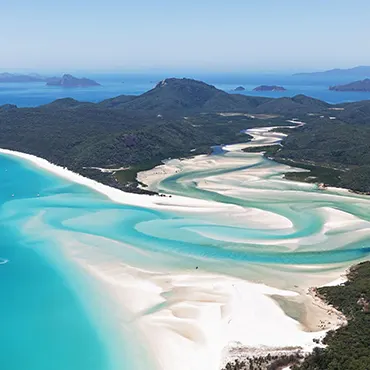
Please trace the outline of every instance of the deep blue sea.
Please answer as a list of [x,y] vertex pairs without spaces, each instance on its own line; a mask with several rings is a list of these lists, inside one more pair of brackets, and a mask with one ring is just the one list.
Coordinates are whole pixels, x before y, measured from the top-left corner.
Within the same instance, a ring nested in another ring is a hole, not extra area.
[[[101,74],[81,73],[77,76],[93,78],[103,86],[91,88],[68,89],[57,87],[47,86],[43,83],[32,83],[22,84],[4,83],[0,84],[0,104],[15,104],[20,107],[35,106],[45,104],[60,98],[71,97],[81,101],[98,102],[105,99],[124,94],[137,95],[145,92],[152,88],[162,79],[170,77],[186,77],[202,80],[228,92],[241,85],[247,89],[242,94],[256,96],[281,97],[304,94],[332,103],[336,103],[370,99],[370,93],[338,92],[328,90],[329,86],[348,82],[358,79],[358,77],[335,78],[318,78],[295,76],[287,74],[205,74],[194,73],[174,74],[157,73],[149,74]],[[287,90],[283,92],[257,92],[251,91],[256,87],[263,84],[284,86]]]

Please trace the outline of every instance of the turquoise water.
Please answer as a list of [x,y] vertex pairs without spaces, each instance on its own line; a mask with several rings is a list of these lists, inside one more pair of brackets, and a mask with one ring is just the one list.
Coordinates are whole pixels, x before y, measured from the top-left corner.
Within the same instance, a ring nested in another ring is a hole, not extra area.
[[[306,187],[280,179],[279,172],[282,167],[255,154],[236,152],[217,157],[221,166],[211,165],[200,170],[186,170],[164,179],[159,186],[159,191],[209,200],[221,205],[234,205],[244,209],[266,211],[291,221],[292,227],[284,228],[273,225],[264,228],[249,224],[248,219],[235,219],[222,212],[204,213],[160,210],[117,204],[89,188],[71,182],[36,167],[24,160],[0,155],[0,236],[0,282],[2,302],[0,310],[4,322],[0,336],[0,344],[3,350],[2,368],[9,370],[83,370],[126,370],[157,369],[145,347],[145,343],[136,332],[130,313],[115,305],[114,298],[94,274],[93,266],[117,266],[117,279],[120,275],[120,264],[158,271],[192,271],[199,266],[199,271],[211,271],[271,283],[270,277],[279,275],[281,279],[271,282],[277,286],[287,284],[285,274],[298,271],[296,285],[300,275],[304,281],[306,275],[344,268],[370,256],[370,201],[365,197],[333,192],[320,192],[310,185]],[[330,208],[355,218],[353,223],[345,224],[324,232],[324,208]],[[239,186],[240,192],[230,193],[200,187],[199,183],[206,179],[220,185]],[[254,181],[240,184],[235,175],[261,170],[275,170]],[[222,158],[238,160],[235,164],[223,165]],[[308,265],[317,268],[311,272],[298,272]],[[159,307],[151,307],[145,312],[151,312]]]
[[[347,244],[342,248],[338,245],[336,249],[323,250],[318,245],[311,245],[307,251],[301,248],[293,253],[284,253],[284,248],[274,246],[269,250],[265,246],[262,251],[253,244],[249,244],[247,240],[279,241],[284,240],[288,241],[297,238],[306,238],[317,233],[322,229],[324,220],[318,212],[322,208],[326,207],[341,211],[358,217],[365,221],[370,222],[369,203],[355,204],[355,200],[345,196],[328,198],[327,193],[321,194],[316,189],[308,190],[297,195],[293,184],[283,180],[284,188],[274,197],[270,193],[278,188],[268,176],[268,188],[260,188],[258,183],[246,186],[260,190],[258,197],[251,195],[243,196],[239,194],[232,196],[213,191],[202,189],[197,185],[200,181],[219,175],[223,175],[223,182],[232,186],[233,182],[227,180],[230,174],[254,169],[274,167],[275,163],[256,154],[257,161],[252,164],[219,169],[210,168],[196,171],[183,171],[164,179],[160,184],[157,190],[167,193],[177,195],[185,194],[194,198],[210,200],[219,203],[232,204],[247,208],[252,208],[267,211],[285,217],[291,221],[294,227],[287,232],[276,229],[263,230],[248,228],[246,224],[241,227],[214,225],[195,225],[194,228],[210,231],[215,230],[213,234],[222,240],[224,236],[230,235],[244,242],[239,244],[228,241],[227,248],[217,248],[217,258],[247,261],[258,263],[287,264],[312,264],[339,263],[364,258],[370,254],[370,239],[369,235],[355,243]],[[239,153],[228,153],[227,156],[242,159],[255,155]],[[310,191],[314,192],[311,196]]]
[[[5,156],[0,156],[0,172],[1,176],[0,197],[0,233],[1,237],[0,254],[3,264],[0,265],[0,279],[1,299],[0,312],[3,322],[0,338],[0,344],[2,351],[1,368],[9,370],[51,370],[79,370],[83,369],[98,370],[116,369],[117,363],[113,365],[111,351],[102,330],[93,321],[94,314],[86,308],[86,301],[80,292],[92,295],[92,291],[85,281],[85,277],[77,272],[74,266],[63,257],[60,247],[64,240],[51,232],[61,221],[76,214],[87,214],[94,211],[94,207],[102,207],[106,201],[98,194],[45,172],[31,167],[25,162]],[[120,369],[132,369],[128,356],[125,360],[125,348],[121,342],[120,349],[126,364]],[[37,221],[29,224],[30,220],[36,220],[43,211],[45,218],[40,226]]]

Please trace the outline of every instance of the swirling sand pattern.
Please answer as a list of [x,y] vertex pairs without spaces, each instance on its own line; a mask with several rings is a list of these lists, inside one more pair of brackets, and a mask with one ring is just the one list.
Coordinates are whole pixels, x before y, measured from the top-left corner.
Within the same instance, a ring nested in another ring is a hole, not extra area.
[[[205,223],[205,217],[199,222],[184,224],[176,223],[178,230],[186,229],[187,233],[177,233],[178,239],[180,235],[189,236],[189,230],[204,238],[195,242],[202,244],[202,248],[195,248],[199,254],[205,244],[214,250],[211,255],[216,254],[216,258],[243,261],[251,263],[293,266],[302,265],[319,266],[347,263],[366,258],[370,252],[370,201],[368,197],[353,194],[341,189],[320,190],[315,184],[297,183],[283,180],[283,174],[296,169],[270,161],[259,154],[252,154],[233,149],[238,146],[228,146],[229,150],[226,154],[211,157],[201,156],[182,161],[173,160],[160,167],[142,174],[140,180],[148,183],[150,189],[176,195],[186,195],[194,198],[205,199],[219,203],[232,204],[250,212],[250,217],[241,211],[237,219],[231,214],[218,214],[213,217],[214,221],[222,219],[222,224]],[[249,130],[250,134],[258,132],[258,136],[252,142],[253,146],[277,142],[281,139],[266,129]],[[157,225],[154,230],[164,230]],[[165,227],[170,228],[172,223],[167,223]]]
[[[52,170],[67,179],[46,171],[23,159],[11,159],[4,155],[1,166],[10,170],[3,173],[1,219],[2,225],[16,236],[17,244],[31,248],[44,258],[61,276],[80,301],[103,343],[102,347],[108,358],[99,363],[99,369],[214,370],[219,367],[222,352],[234,340],[249,346],[309,346],[314,336],[323,335],[318,323],[326,315],[307,294],[308,287],[326,283],[337,278],[351,264],[370,257],[370,198],[339,189],[319,190],[316,185],[291,182],[282,179],[283,173],[297,170],[270,161],[258,153],[243,153],[238,146],[226,146],[224,155],[200,156],[183,160],[174,160],[138,176],[152,189],[169,194],[165,197],[134,196],[110,190],[86,179],[81,181],[63,169]],[[255,146],[278,142],[282,137],[266,128],[249,131],[255,138],[249,145]],[[2,252],[1,261],[11,260],[0,269],[12,266],[13,260]],[[80,184],[85,184],[112,197],[114,201]],[[28,369],[42,369],[36,359]],[[68,368],[77,370],[79,366],[68,363]],[[42,167],[44,162],[27,158]],[[334,319],[328,328],[339,324]]]

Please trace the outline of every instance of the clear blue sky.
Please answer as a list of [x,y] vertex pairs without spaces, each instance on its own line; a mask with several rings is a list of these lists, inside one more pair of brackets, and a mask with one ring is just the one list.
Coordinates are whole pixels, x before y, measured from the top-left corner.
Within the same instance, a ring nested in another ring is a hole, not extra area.
[[4,0],[1,5],[0,30],[0,69],[29,68],[34,70],[53,69],[57,70],[78,69],[101,70],[190,69],[235,71],[258,70],[310,70],[370,64],[369,38],[370,34],[370,0],[364,0],[148,0]]

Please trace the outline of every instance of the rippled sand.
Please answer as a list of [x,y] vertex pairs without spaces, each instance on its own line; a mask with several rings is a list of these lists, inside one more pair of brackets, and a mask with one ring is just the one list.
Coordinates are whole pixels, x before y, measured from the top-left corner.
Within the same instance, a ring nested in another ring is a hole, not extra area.
[[[116,342],[115,358],[119,357],[119,341],[133,340],[133,369],[180,370],[215,370],[228,359],[248,350],[294,347],[313,348],[313,339],[324,335],[326,330],[343,324],[343,318],[312,295],[308,288],[329,283],[339,278],[351,264],[370,257],[370,199],[341,189],[318,190],[317,185],[285,181],[282,174],[296,169],[270,161],[258,153],[244,153],[240,149],[249,145],[256,146],[277,143],[283,136],[260,128],[247,132],[255,137],[251,143],[226,147],[227,154],[214,156],[198,156],[183,160],[172,160],[138,176],[150,189],[171,195],[166,197],[127,194],[79,176],[36,157],[4,151],[9,155],[17,155],[57,175],[107,195],[111,201],[96,199],[94,192],[82,201],[75,193],[72,199],[68,194],[42,197],[33,217],[28,219],[25,230],[28,235],[44,230],[42,235],[58,241],[63,258],[91,280],[104,319],[95,319],[98,327],[106,319],[115,331],[123,334]],[[26,201],[29,208],[35,207],[33,201]],[[111,369],[120,368],[117,362]]]

